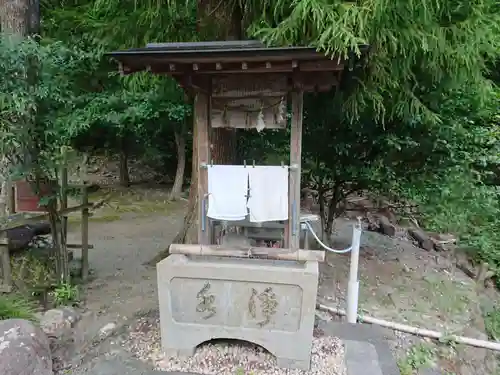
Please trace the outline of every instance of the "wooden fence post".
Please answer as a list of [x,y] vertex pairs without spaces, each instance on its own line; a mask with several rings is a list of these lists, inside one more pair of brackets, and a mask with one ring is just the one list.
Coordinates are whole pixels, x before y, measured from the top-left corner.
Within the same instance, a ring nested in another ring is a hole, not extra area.
[[81,241],[82,245],[81,249],[82,263],[81,276],[83,281],[87,281],[89,274],[89,212],[88,205],[89,201],[88,197],[87,178],[87,168],[88,156],[85,154],[83,158],[83,161],[81,170],[83,178],[83,186],[81,190],[82,199],[81,224]]

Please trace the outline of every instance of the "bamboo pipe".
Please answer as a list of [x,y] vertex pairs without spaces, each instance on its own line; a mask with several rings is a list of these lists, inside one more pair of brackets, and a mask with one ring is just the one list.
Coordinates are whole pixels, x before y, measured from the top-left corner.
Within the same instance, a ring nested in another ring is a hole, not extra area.
[[213,245],[202,245],[180,244],[171,244],[169,248],[170,254],[199,255],[208,256],[231,257],[249,258],[254,257],[261,257],[278,260],[305,261],[314,261],[323,262],[325,258],[325,252],[319,251],[304,250],[300,249],[294,252],[289,249],[256,247],[235,249],[236,248],[225,248]]
[[[364,315],[360,317],[358,314],[358,320],[363,323],[368,323],[377,325],[394,330],[434,339],[438,340],[441,339],[446,338],[457,343],[496,351],[500,351],[500,342],[496,342],[477,339],[462,336],[446,335],[440,332],[410,326],[398,323],[391,322],[379,319]],[[320,304],[317,304],[317,309],[341,316],[346,316],[346,312],[344,310]]]

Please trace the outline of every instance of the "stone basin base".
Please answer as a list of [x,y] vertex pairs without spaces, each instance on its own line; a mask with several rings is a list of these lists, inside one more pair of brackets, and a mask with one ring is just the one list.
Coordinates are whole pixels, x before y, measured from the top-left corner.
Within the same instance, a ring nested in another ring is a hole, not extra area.
[[275,356],[280,367],[308,370],[310,366],[311,352],[319,271],[317,261],[300,262],[192,256],[173,254],[157,264],[158,286],[162,348],[168,356],[193,356],[196,347],[206,341],[217,339],[234,339],[248,341],[263,347]]

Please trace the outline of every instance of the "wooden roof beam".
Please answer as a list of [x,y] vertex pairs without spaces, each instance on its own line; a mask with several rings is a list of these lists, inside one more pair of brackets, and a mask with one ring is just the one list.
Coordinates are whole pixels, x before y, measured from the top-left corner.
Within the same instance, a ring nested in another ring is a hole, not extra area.
[[[329,72],[298,72],[290,74],[288,83],[279,84],[279,78],[276,74],[268,76],[269,78],[255,76],[255,80],[269,80],[270,89],[263,92],[257,92],[253,94],[254,97],[277,96],[284,95],[288,92],[297,90],[305,92],[323,92],[328,91],[339,84],[340,72],[335,71]],[[210,92],[216,97],[233,98],[241,98],[242,96],[237,93],[239,85],[249,79],[247,74],[243,73],[239,75],[234,75],[223,77],[227,81],[222,85],[226,88],[223,95],[218,88],[220,85],[216,79],[206,75],[191,75],[187,74],[182,76],[176,75],[174,77],[183,88],[191,95],[199,91],[207,93]],[[215,92],[210,91],[212,86]],[[237,92],[233,96],[232,92]]]
[[191,71],[197,74],[227,74],[250,73],[290,73],[294,71],[311,72],[340,71],[345,67],[343,61],[329,60],[312,61],[272,62],[269,61],[256,63],[243,62],[237,63],[225,63],[221,62],[205,64],[180,64],[156,62],[151,62],[151,71],[154,73],[175,75],[176,74],[184,74]]

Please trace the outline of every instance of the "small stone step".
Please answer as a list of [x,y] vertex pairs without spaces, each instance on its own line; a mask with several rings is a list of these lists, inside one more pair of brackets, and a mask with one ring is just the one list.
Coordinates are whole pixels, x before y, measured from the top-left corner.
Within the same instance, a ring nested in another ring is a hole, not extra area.
[[366,374],[375,375],[384,375],[380,366],[377,352],[375,346],[366,342],[348,340],[344,340],[345,350],[345,358],[348,375],[362,375]]
[[85,368],[81,368],[73,370],[72,374],[77,375],[202,375],[198,374],[185,372],[176,372],[156,371],[142,362],[128,357],[128,353],[121,353],[123,354],[111,357],[103,357],[95,359],[93,363]]

